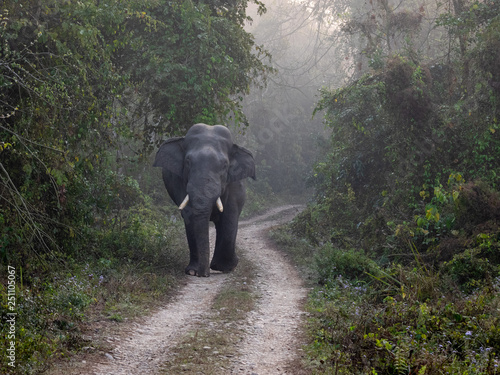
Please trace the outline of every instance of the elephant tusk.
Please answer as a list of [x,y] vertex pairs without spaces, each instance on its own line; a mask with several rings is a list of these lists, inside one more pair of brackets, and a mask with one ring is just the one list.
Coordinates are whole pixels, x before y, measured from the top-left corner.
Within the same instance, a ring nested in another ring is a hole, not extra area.
[[179,207],[179,210],[181,210],[185,208],[189,201],[189,196],[188,193],[182,202]]
[[220,197],[219,197],[216,202],[216,204],[220,212],[223,212],[223,205]]

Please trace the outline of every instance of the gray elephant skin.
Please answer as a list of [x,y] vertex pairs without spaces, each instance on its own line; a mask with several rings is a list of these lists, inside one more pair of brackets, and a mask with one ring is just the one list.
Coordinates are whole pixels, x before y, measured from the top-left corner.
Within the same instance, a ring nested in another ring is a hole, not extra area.
[[[211,126],[204,124],[195,124],[188,131],[184,137],[170,138],[160,146],[153,166],[162,168],[162,177],[166,188],[172,200],[182,211],[190,253],[190,261],[185,270],[186,274],[194,276],[210,276],[210,269],[229,273],[238,265],[238,259],[234,249],[238,227],[238,220],[245,201],[245,178],[250,177],[255,179],[255,165],[253,156],[248,150],[233,143],[231,133],[225,126],[219,125]],[[216,229],[216,240],[214,254],[210,264],[209,221],[214,221]]]

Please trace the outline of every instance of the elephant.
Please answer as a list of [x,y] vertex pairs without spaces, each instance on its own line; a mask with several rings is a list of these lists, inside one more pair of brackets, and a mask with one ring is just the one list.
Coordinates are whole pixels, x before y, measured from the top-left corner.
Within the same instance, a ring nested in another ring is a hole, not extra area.
[[[190,254],[190,261],[184,272],[188,275],[206,277],[210,276],[210,269],[225,273],[233,271],[239,262],[235,251],[235,245],[238,227],[238,222],[246,197],[245,179],[249,177],[255,180],[255,162],[251,152],[233,142],[231,133],[227,127],[220,125],[208,125],[199,123],[191,126],[184,137],[177,137],[166,140],[158,149],[153,166],[162,168],[162,178],[168,194],[181,211],[184,222]],[[214,254],[209,266],[210,255],[209,234],[209,221],[214,221],[216,229],[216,240]]]

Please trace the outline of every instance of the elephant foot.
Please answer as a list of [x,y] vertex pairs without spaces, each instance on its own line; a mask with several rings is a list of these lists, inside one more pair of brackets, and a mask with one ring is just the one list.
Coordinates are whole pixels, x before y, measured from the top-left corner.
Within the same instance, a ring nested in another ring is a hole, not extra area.
[[212,270],[221,272],[226,273],[232,272],[236,267],[238,263],[238,259],[237,258],[230,261],[222,261],[212,260],[210,267]]
[[210,271],[208,270],[204,272],[200,272],[197,267],[188,266],[185,270],[185,273],[188,275],[192,276],[205,277],[209,277],[210,275]]

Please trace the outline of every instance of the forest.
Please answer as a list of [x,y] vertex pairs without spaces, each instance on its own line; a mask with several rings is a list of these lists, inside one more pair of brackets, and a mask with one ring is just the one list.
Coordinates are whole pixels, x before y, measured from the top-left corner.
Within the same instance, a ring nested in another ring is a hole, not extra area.
[[[160,171],[152,167],[156,150],[165,138],[182,135],[193,123],[226,124],[239,143],[254,152],[258,180],[249,182],[244,217],[261,212],[271,203],[300,202],[308,205],[290,224],[272,230],[272,239],[291,255],[311,289],[306,305],[309,316],[303,367],[313,374],[500,374],[500,0],[172,0],[77,0],[6,0],[0,8],[0,215],[1,373],[38,374],[89,345],[80,327],[92,315],[120,323],[176,292],[187,257],[183,224],[164,189]],[[6,360],[12,334],[16,339],[15,369]],[[15,332],[9,328],[15,311]]]

